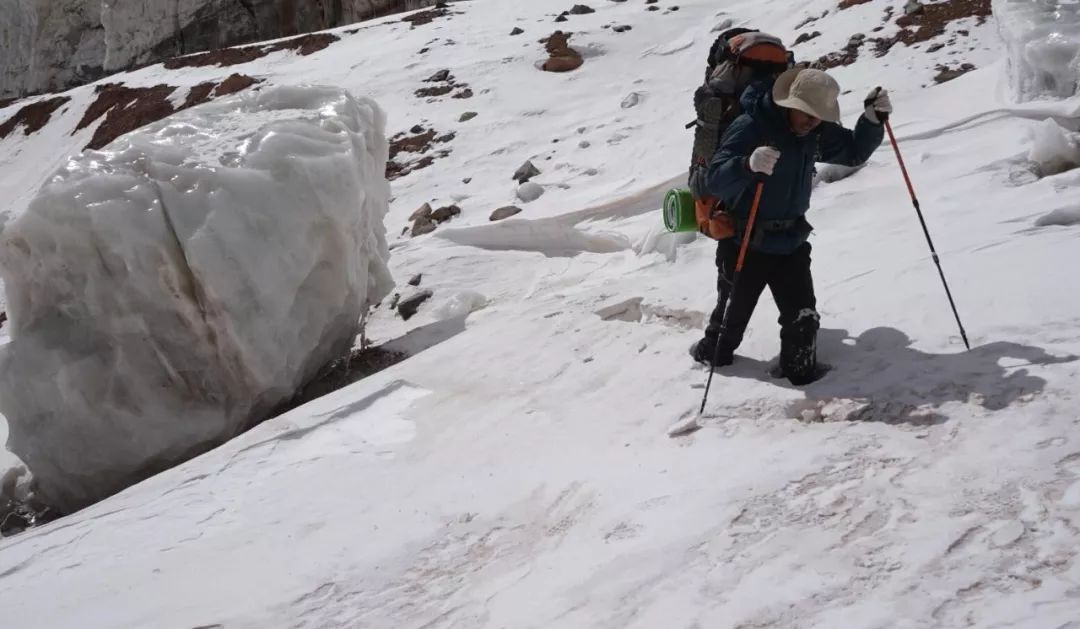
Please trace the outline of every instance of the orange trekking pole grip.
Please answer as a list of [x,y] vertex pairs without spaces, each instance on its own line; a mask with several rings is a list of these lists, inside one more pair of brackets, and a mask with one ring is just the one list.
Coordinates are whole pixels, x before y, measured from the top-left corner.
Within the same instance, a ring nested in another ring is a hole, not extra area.
[[764,186],[764,181],[762,180],[756,183],[754,196],[732,278],[732,285],[725,304],[724,314],[720,330],[714,350],[713,357],[699,413],[700,416],[705,409],[714,373],[714,368],[720,348],[721,340],[727,327],[731,303],[737,290],[739,276],[744,264]]

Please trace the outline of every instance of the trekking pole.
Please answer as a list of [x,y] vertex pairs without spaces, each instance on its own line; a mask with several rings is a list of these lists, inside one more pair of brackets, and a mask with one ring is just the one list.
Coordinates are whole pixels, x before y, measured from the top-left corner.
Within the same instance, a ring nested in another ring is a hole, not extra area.
[[933,261],[936,265],[952,310],[960,331],[961,336],[967,350],[971,349],[966,332],[962,323],[938,256],[926,223],[918,200],[887,115],[878,114],[882,119],[882,121],[896,155],[902,173],[923,231],[931,252]]
[[698,415],[704,413],[715,369],[714,365],[717,361],[721,345],[721,340],[727,328],[731,304],[738,287],[739,278],[744,263],[764,185],[764,181],[759,181],[756,185],[754,196],[748,220],[744,233],[732,279],[732,286],[725,303],[721,327],[717,339],[706,385],[700,409]]

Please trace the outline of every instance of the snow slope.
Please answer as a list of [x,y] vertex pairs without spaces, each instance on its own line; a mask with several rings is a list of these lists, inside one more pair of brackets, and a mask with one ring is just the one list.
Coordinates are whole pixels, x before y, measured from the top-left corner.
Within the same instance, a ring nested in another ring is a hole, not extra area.
[[[1047,177],[1029,158],[1029,130],[1046,118],[1075,121],[1080,100],[1011,104],[994,23],[952,23],[970,32],[959,56],[898,46],[884,59],[868,54],[835,74],[845,89],[845,120],[852,125],[865,90],[881,83],[895,92],[895,128],[975,349],[964,352],[890,149],[884,145],[858,174],[817,188],[811,212],[824,361],[837,367],[825,380],[799,390],[767,377],[778,348],[775,307],[763,298],[736,364],[715,379],[702,431],[670,440],[665,430],[699,404],[705,374],[685,356],[715,298],[712,243],[659,234],[659,196],[682,176],[690,139],[681,129],[714,25],[726,19],[765,25],[791,41],[801,20],[832,11],[810,27],[826,34],[796,49],[804,59],[827,53],[881,23],[884,1],[836,12],[834,1],[816,0],[793,12],[790,2],[683,0],[678,12],[645,12],[643,3],[592,3],[598,12],[563,23],[587,58],[578,72],[549,76],[533,68],[561,3],[477,0],[454,8],[461,14],[420,27],[383,20],[310,57],[271,56],[240,68],[279,82],[329,82],[376,98],[388,111],[392,131],[423,123],[456,134],[449,156],[396,181],[388,228],[392,234],[421,202],[459,203],[464,214],[429,236],[397,241],[391,262],[395,278],[421,273],[435,297],[407,324],[379,310],[368,330],[376,340],[415,354],[407,361],[266,423],[216,450],[63,520],[0,543],[0,608],[12,625],[51,627],[225,626],[230,627],[1073,627],[1080,614],[1080,460],[1074,394],[1080,384],[1080,304],[1074,290],[1078,253],[1074,170]],[[35,136],[0,141],[0,186],[22,199],[57,147],[85,144],[90,128],[64,140],[91,88],[79,88],[66,113]],[[546,193],[515,218],[489,225],[489,210],[514,201],[513,171],[528,157],[541,168]],[[442,67],[473,88],[473,99],[426,102],[411,93]],[[126,77],[128,83],[195,83],[236,68],[165,72],[153,66]],[[981,68],[951,82],[927,89],[938,63],[962,59]],[[632,90],[643,95],[636,108],[619,107]],[[623,34],[600,28],[606,22],[634,26]]]

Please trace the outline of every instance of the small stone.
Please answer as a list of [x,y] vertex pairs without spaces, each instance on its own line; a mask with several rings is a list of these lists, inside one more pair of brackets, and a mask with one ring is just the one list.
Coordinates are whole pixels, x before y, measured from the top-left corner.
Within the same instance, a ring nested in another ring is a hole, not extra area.
[[409,221],[415,221],[420,218],[430,218],[432,213],[432,208],[429,203],[425,203],[415,210],[409,217]]
[[461,214],[461,209],[456,205],[451,205],[449,206],[441,207],[433,212],[432,213],[430,218],[435,221],[441,223],[449,220],[452,218]]
[[587,127],[578,127],[577,130],[576,130],[578,134],[583,134],[587,131]]
[[586,170],[585,169],[584,174],[588,176],[595,176],[599,174],[598,170],[594,168],[590,168]]
[[468,111],[463,113],[459,118],[459,122],[466,122],[471,120],[478,116],[477,112]]
[[612,28],[612,30],[617,33],[621,33],[626,32],[632,30],[632,26],[628,25],[617,25]]
[[417,274],[408,280],[408,285],[413,286],[419,286],[422,280],[422,274]]
[[467,177],[462,179],[462,183],[467,184],[471,183],[472,179],[471,177]]
[[450,77],[450,69],[444,69],[437,72],[427,79],[425,82],[440,82],[447,81]]
[[642,94],[638,92],[632,92],[625,97],[621,103],[621,108],[628,109],[637,106],[641,102],[642,98]]
[[490,216],[489,221],[497,221],[505,219],[520,213],[524,210],[515,206],[506,206],[494,210]]
[[419,217],[414,223],[412,229],[411,236],[416,237],[434,232],[437,226],[429,217]]
[[595,10],[588,6],[583,4],[577,4],[570,9],[569,13],[575,15],[581,15],[595,13]]
[[410,297],[403,299],[397,304],[397,310],[402,319],[407,321],[417,313],[421,305],[433,296],[432,290],[424,290],[410,296]]
[[553,21],[558,22],[564,22],[568,21],[568,20],[565,14],[561,14]]
[[591,144],[588,140],[583,140],[579,142],[579,148],[588,148],[592,145]]
[[410,129],[410,133],[415,134],[419,134],[423,133],[425,129],[424,128],[423,126],[418,124],[419,125],[415,125]]
[[516,170],[512,178],[522,184],[541,174],[541,172],[531,161],[527,161]]
[[518,187],[516,194],[520,200],[527,203],[534,201],[542,196],[544,192],[544,187],[534,182],[526,182]]
[[904,13],[908,16],[920,14],[924,12],[926,8],[917,0],[910,0],[904,7]]
[[657,0],[646,0],[645,3],[647,5],[652,5],[657,3],[659,1]]
[[511,36],[514,36],[519,35],[524,33],[523,29],[519,28],[520,27],[515,27],[510,33]]
[[657,11],[660,9],[655,5],[651,5],[647,7],[648,12],[649,11]]

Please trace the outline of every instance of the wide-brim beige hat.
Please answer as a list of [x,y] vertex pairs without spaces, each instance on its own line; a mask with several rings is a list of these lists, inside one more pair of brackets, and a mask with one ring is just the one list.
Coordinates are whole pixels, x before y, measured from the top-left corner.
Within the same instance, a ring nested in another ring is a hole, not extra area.
[[773,89],[773,100],[779,106],[798,110],[827,122],[840,123],[840,111],[838,101],[840,87],[836,80],[822,70],[793,68],[786,71],[776,79]]

